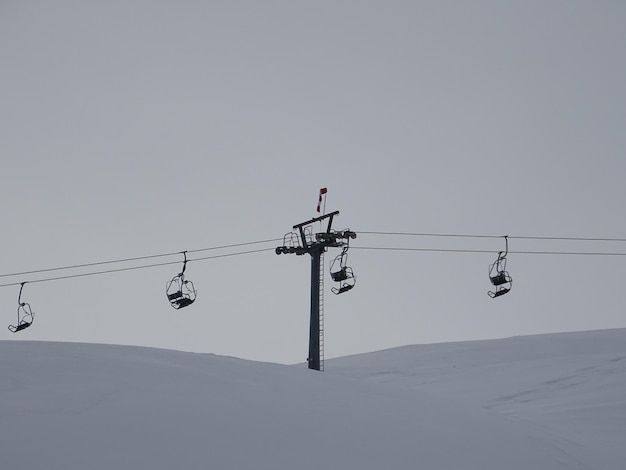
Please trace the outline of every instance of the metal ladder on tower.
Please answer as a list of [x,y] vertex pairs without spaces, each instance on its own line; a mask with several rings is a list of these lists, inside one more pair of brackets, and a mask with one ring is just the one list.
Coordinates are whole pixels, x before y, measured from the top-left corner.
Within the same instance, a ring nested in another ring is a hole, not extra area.
[[320,367],[320,371],[324,371],[324,308],[323,310],[324,302],[324,253],[322,253],[320,257],[319,289],[319,345]]

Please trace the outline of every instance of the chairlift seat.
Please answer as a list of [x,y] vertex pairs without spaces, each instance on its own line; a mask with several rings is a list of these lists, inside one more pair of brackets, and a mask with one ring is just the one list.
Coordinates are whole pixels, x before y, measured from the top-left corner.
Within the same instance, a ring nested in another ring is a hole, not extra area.
[[494,292],[491,291],[487,293],[490,297],[495,298],[503,295],[509,292],[510,290],[510,288],[500,288],[502,289],[498,289]]
[[32,322],[23,321],[17,326],[12,326],[14,325],[9,326],[9,330],[14,333],[21,331],[31,326]]
[[171,304],[177,309],[182,308],[191,305],[194,301],[196,299],[192,299],[185,297],[183,297],[178,300],[176,300]]
[[333,293],[337,294],[337,295],[348,291],[352,289],[354,286],[354,284],[343,284],[339,289],[335,288],[332,288]]
[[23,321],[20,325],[17,326],[16,331],[16,332],[19,331],[23,330],[31,326],[32,322]]

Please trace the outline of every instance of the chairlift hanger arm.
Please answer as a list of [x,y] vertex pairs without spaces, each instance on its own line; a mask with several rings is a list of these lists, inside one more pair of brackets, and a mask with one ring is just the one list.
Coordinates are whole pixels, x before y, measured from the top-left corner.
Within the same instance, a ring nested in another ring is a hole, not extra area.
[[504,259],[505,259],[508,254],[509,249],[508,246],[508,235],[506,235],[502,237],[505,239],[505,250],[503,256],[502,253],[504,252],[500,252],[499,257],[499,258]]
[[184,259],[183,266],[182,270],[180,274],[181,278],[183,276],[186,269],[187,261],[187,254],[186,256],[187,251],[183,251],[182,254],[184,255]]
[[26,283],[27,282],[22,282],[21,284],[19,293],[18,298],[18,305],[22,306],[21,297],[22,291],[24,286]]

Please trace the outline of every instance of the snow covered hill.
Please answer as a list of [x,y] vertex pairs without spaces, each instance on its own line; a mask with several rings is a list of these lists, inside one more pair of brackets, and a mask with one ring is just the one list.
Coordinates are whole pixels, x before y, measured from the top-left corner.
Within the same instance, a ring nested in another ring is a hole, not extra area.
[[603,456],[603,466],[596,461],[590,468],[626,468],[626,329],[594,331],[514,337],[496,340],[410,346],[372,353],[326,361],[328,374],[357,378],[362,381],[424,392],[456,402],[477,407],[521,421],[528,422],[555,433],[587,450],[593,449]]
[[501,340],[414,346],[326,361],[326,373],[313,372],[302,367],[253,362],[227,357],[123,346],[17,341],[0,341],[0,449],[3,469],[220,469],[508,469],[622,469],[626,451],[618,445],[626,441],[626,329],[593,332],[512,338]]

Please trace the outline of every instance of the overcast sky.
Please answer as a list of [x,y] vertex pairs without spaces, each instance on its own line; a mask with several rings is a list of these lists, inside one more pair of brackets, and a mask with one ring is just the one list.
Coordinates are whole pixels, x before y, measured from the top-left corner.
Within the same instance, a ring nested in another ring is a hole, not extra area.
[[[325,300],[326,358],[410,344],[626,326],[623,292],[626,256],[593,256],[510,254],[507,268],[514,281],[510,294],[490,300],[488,270],[505,241],[497,238],[378,236],[358,232],[390,232],[510,235],[510,251],[596,251],[626,253],[626,244],[514,239],[521,236],[626,238],[624,211],[626,155],[626,3],[614,1],[205,1],[0,1],[0,114],[3,274],[281,238],[296,224],[314,217],[319,188],[328,187],[326,211],[340,210],[334,228],[350,228],[359,234],[348,255],[358,283],[352,291],[335,297],[327,275]],[[182,255],[140,261],[134,265],[181,261],[178,265],[36,283],[46,278],[119,267],[127,264],[1,277],[0,303],[4,324],[15,324],[19,283],[28,280],[22,296],[37,314],[32,328],[14,335],[2,326],[0,338],[115,343],[171,348],[285,363],[304,362],[308,348],[310,257],[274,254],[277,242],[233,248],[230,252],[269,248],[258,253],[190,262],[185,273],[199,291],[196,303],[176,312],[165,298],[165,285],[182,267]],[[358,246],[486,250],[494,253],[477,253],[364,250]],[[190,254],[190,259],[228,252],[218,250]],[[335,248],[326,254],[327,265],[338,252]]]

